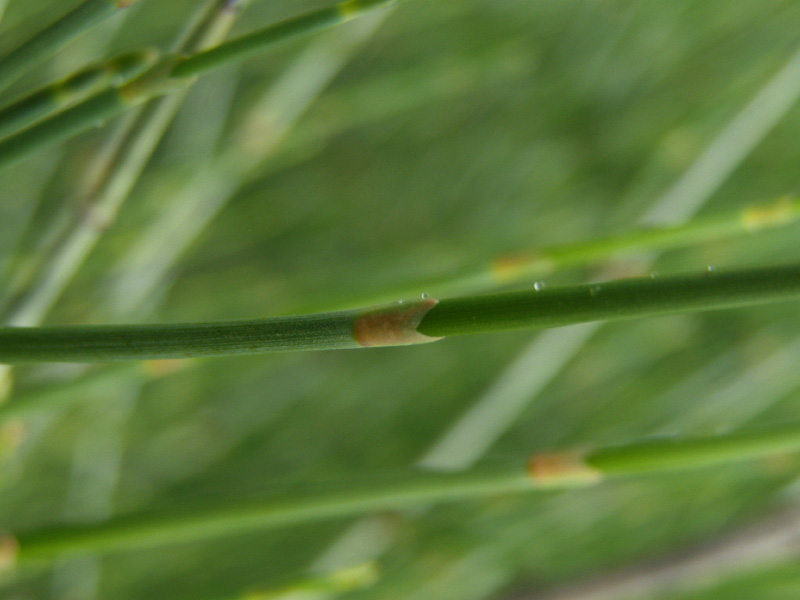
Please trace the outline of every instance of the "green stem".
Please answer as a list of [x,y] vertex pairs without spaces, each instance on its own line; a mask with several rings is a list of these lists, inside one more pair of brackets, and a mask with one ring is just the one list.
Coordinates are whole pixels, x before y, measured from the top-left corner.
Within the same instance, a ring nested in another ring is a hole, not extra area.
[[800,425],[793,424],[761,430],[708,437],[659,439],[629,445],[599,449],[589,452],[585,458],[586,464],[608,476],[615,475],[627,475],[653,471],[678,470],[693,467],[702,467],[782,453],[794,452],[800,449]]
[[794,423],[759,431],[695,438],[655,441],[583,451],[569,451],[534,455],[525,466],[518,464],[455,474],[415,474],[388,481],[364,481],[357,485],[326,486],[282,497],[231,506],[173,513],[128,515],[97,525],[49,528],[22,534],[3,545],[19,549],[15,557],[19,563],[49,561],[62,554],[128,551],[216,538],[368,512],[492,497],[504,494],[596,483],[608,476],[628,476],[673,469],[689,469],[752,459],[774,454],[800,451],[800,424]]
[[110,85],[119,86],[141,74],[155,63],[159,54],[153,50],[144,50],[125,54],[99,64],[91,66],[57,83],[45,87],[5,107],[0,110],[0,136],[5,136],[70,105],[79,100]]
[[0,404],[0,423],[8,419],[26,416],[38,412],[51,410],[79,402],[85,397],[86,393],[98,388],[106,387],[118,390],[120,384],[134,377],[138,379],[146,372],[148,363],[124,363],[110,367],[99,368],[70,380],[48,385],[18,394],[13,394],[11,399]]
[[[2,317],[8,323],[14,325],[37,325],[62,292],[109,225],[114,222],[119,211],[180,107],[191,80],[189,80],[183,83],[180,91],[148,103],[139,114],[133,114],[91,170],[94,178],[87,191],[80,210],[50,251],[35,279],[2,308]],[[202,15],[182,36],[176,45],[178,49],[190,52],[212,46],[224,38],[239,12],[248,2],[243,0],[233,5],[227,0],[214,0],[203,11]],[[24,140],[33,129],[44,128],[60,116],[74,112],[84,106],[86,102],[14,136]],[[116,91],[120,98],[131,97],[141,101],[142,96],[133,95],[128,85]],[[132,84],[140,88],[144,83],[136,79]],[[5,157],[0,152],[0,165]]]
[[458,501],[532,489],[534,485],[523,465],[516,464],[505,469],[449,475],[415,475],[392,481],[366,481],[359,485],[326,486],[308,493],[300,493],[250,504],[225,507],[193,512],[183,510],[175,514],[151,515],[134,515],[95,526],[52,529],[18,535],[20,562],[52,559],[60,553],[101,552],[147,548],[261,530],[385,509],[396,509],[418,505]]
[[[673,227],[643,229],[600,239],[521,251],[499,257],[488,263],[427,280],[406,284],[392,290],[368,294],[355,299],[351,297],[344,301],[348,306],[383,303],[398,297],[417,295],[426,290],[442,295],[474,293],[534,280],[558,271],[642,252],[660,251],[709,242],[795,223],[800,219],[800,201],[788,196],[772,202],[699,218]],[[341,308],[341,301],[326,304],[325,309]]]
[[438,337],[519,329],[556,327],[591,321],[624,319],[739,307],[800,298],[800,264],[725,271],[710,271],[700,274],[624,279],[605,283],[562,287],[450,299],[442,302],[429,313],[417,330],[424,335]]
[[348,0],[338,4],[306,13],[268,26],[264,28],[224,43],[217,47],[183,59],[172,71],[172,76],[180,78],[197,76],[219,67],[245,59],[279,43],[303,36],[344,23],[375,9],[395,4],[399,0]]
[[555,327],[600,320],[616,320],[749,306],[800,298],[800,264],[725,271],[709,271],[698,274],[616,280],[600,284],[566,286],[441,300],[426,299],[363,309],[299,316],[234,322],[185,324],[56,327],[38,328],[12,327],[0,328],[0,361],[9,363],[55,361],[82,362],[192,357],[264,352],[355,348],[367,346],[386,346],[425,343],[447,336],[508,330]]
[[134,98],[126,97],[120,89],[113,87],[96,94],[77,105],[13,135],[0,140],[0,169],[33,154],[45,146],[65,140],[85,130],[93,125],[102,123],[108,119],[121,113],[135,105]]
[[800,451],[800,421],[788,424],[754,431],[737,432],[711,436],[658,439],[622,445],[603,447],[587,450],[574,450],[535,454],[529,461],[529,475],[542,486],[560,487],[568,483],[593,483],[608,477],[629,476],[651,473],[705,467]]
[[501,257],[493,262],[489,268],[474,275],[479,279],[489,277],[494,285],[505,284],[550,274],[555,271],[609,259],[616,256],[644,251],[662,251],[695,244],[711,242],[743,233],[751,233],[764,229],[781,226],[796,222],[800,217],[800,202],[795,198],[783,197],[771,203],[747,207],[743,209],[705,216],[674,226],[643,229],[615,236],[582,242],[562,245]]
[[136,2],[138,0],[85,0],[82,4],[39,33],[16,48],[0,59],[0,90],[7,87],[26,71],[57,52],[71,41],[101,21]]
[[[208,50],[187,50],[189,57],[180,54],[165,57],[160,64],[119,90],[108,90],[40,124],[0,141],[0,170],[30,155],[44,146],[59,142],[149,100],[184,90],[193,83],[195,76],[224,65],[241,60],[270,46],[346,22],[377,8],[393,4],[400,0],[349,0],[334,6],[319,10],[276,24]],[[224,3],[226,13],[233,16],[246,1],[233,2],[229,1]],[[113,105],[106,102],[112,94],[120,97]]]

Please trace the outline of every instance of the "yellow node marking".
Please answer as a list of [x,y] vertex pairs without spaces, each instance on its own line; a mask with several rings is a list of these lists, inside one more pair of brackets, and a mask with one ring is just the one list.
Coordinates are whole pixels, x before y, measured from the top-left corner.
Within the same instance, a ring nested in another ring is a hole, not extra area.
[[770,204],[748,208],[742,212],[742,222],[746,229],[751,232],[756,231],[765,227],[790,223],[795,220],[797,216],[793,206],[793,199],[789,196],[783,196],[777,201]]
[[358,15],[362,11],[361,6],[361,2],[358,0],[349,0],[338,5],[338,10],[340,15],[344,20],[348,20],[353,18]]
[[585,453],[581,451],[565,451],[561,452],[546,453],[535,455],[528,460],[528,472],[533,481],[543,486],[551,486],[568,484],[573,485],[586,485],[598,482],[604,477],[601,472],[587,464],[585,460]]
[[490,271],[495,280],[500,283],[504,283],[516,280],[521,276],[534,270],[540,275],[544,275],[553,271],[555,266],[554,262],[548,258],[529,253],[518,253],[502,256],[493,261],[490,266]]

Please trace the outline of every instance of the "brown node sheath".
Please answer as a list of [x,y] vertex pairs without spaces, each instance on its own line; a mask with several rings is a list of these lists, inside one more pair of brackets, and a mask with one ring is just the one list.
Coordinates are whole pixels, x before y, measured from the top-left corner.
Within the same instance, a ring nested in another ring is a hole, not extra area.
[[157,378],[170,375],[181,371],[188,367],[191,363],[191,359],[157,359],[144,361],[143,368],[146,374],[152,377]]
[[418,332],[417,328],[427,313],[439,302],[435,299],[427,298],[419,301],[400,303],[369,309],[363,314],[356,318],[354,325],[354,336],[359,345],[366,347],[389,346],[417,344],[435,341],[443,338],[427,336]]
[[530,458],[528,464],[528,473],[535,482],[544,485],[549,485],[569,483],[578,484],[590,484],[600,481],[603,477],[601,472],[587,464],[584,451],[568,451],[545,453],[535,455]]
[[503,283],[517,278],[521,273],[530,268],[533,263],[540,263],[542,273],[546,274],[552,270],[552,264],[550,260],[543,256],[527,252],[516,253],[503,255],[493,260],[490,266],[490,270],[493,277],[497,280]]

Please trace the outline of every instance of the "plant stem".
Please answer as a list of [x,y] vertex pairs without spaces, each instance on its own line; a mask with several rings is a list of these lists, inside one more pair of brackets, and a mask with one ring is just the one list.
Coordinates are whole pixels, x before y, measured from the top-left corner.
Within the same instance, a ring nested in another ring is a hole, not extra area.
[[[707,216],[670,227],[647,228],[604,238],[522,251],[498,257],[490,262],[428,280],[405,284],[392,290],[364,295],[344,301],[350,306],[382,303],[398,297],[417,295],[426,290],[441,295],[475,293],[521,283],[549,275],[560,270],[602,262],[611,258],[645,252],[673,249],[700,243],[706,243],[739,235],[792,224],[800,220],[800,201],[786,196],[772,202]],[[328,310],[342,308],[341,301],[324,306]]]
[[84,397],[86,393],[98,387],[109,386],[117,386],[132,377],[140,378],[143,371],[142,366],[149,363],[124,363],[109,367],[99,368],[70,380],[58,384],[46,385],[36,389],[15,395],[7,402],[0,404],[0,422],[13,418],[24,416],[40,411],[46,411],[79,401]]
[[0,168],[14,163],[32,154],[47,145],[65,140],[85,130],[93,124],[98,124],[136,105],[133,99],[122,94],[120,89],[112,87],[96,94],[72,108],[60,113],[22,131],[0,140]]
[[[62,292],[109,225],[114,222],[115,218],[180,107],[188,86],[179,92],[150,102],[140,113],[131,117],[91,170],[96,176],[85,195],[82,207],[51,252],[34,281],[10,302],[10,308],[3,307],[2,315],[8,324],[26,326],[38,324]],[[232,25],[239,10],[248,3],[243,0],[232,6],[228,0],[213,0],[203,12],[202,16],[183,35],[176,47],[189,52],[214,45],[222,39]],[[85,102],[9,139],[23,138],[33,130],[41,128],[45,137],[48,123],[80,108]],[[127,92],[123,89],[105,91],[121,98]],[[0,150],[0,164],[5,158]]]
[[708,437],[658,439],[622,446],[604,448],[588,452],[585,457],[586,464],[607,476],[636,474],[646,472],[684,469],[688,466],[701,467],[770,455],[797,451],[800,447],[800,424],[792,424],[755,431],[742,432]]
[[306,13],[268,26],[264,28],[224,43],[217,47],[194,55],[181,60],[171,73],[175,77],[179,78],[196,76],[216,68],[245,59],[276,44],[332,27],[361,16],[372,10],[396,4],[399,0],[348,0],[338,4]]
[[0,136],[5,136],[71,104],[92,93],[102,89],[111,84],[119,86],[141,74],[156,62],[159,54],[154,50],[145,50],[124,54],[99,64],[91,66],[57,83],[45,87],[7,106],[0,110]]
[[[0,170],[28,156],[44,146],[62,141],[94,125],[104,121],[146,101],[186,89],[194,81],[194,77],[214,68],[241,60],[270,46],[352,20],[374,9],[393,4],[400,0],[349,0],[340,4],[308,13],[279,23],[206,51],[188,51],[165,57],[159,65],[118,90],[107,90],[52,118],[0,141]],[[242,0],[232,3],[228,0],[225,4],[227,12],[233,14],[246,2]]]
[[103,552],[152,547],[212,538],[260,529],[267,529],[385,509],[396,509],[422,504],[458,501],[532,489],[535,485],[522,465],[516,464],[504,469],[449,475],[415,475],[392,481],[365,481],[363,485],[326,486],[306,494],[299,493],[258,503],[217,508],[193,512],[182,511],[176,514],[130,516],[92,527],[60,528],[19,535],[20,561],[50,559],[61,552]]
[[427,315],[418,328],[423,335],[437,337],[531,328],[547,328],[601,320],[614,320],[747,306],[792,299],[800,297],[800,264],[759,268],[722,271],[709,271],[700,274],[622,279],[606,283],[559,287],[547,289],[458,298],[443,301]]
[[[219,213],[244,182],[252,180],[263,168],[265,160],[272,157],[295,125],[352,55],[389,15],[391,11],[377,11],[371,15],[315,41],[275,80],[239,121],[221,150],[198,166],[195,174],[172,199],[163,203],[158,219],[138,237],[136,243],[121,261],[112,280],[109,302],[119,312],[130,315],[135,306],[140,309],[158,294],[168,274],[174,272],[178,261],[200,234]],[[325,306],[322,310],[333,310],[340,307]],[[360,305],[350,302],[347,307]],[[393,294],[392,299],[403,296]]]
[[328,486],[253,503],[168,514],[123,516],[101,524],[71,527],[58,527],[20,534],[15,540],[18,561],[48,561],[63,553],[127,551],[214,538],[375,511],[484,498],[505,494],[596,483],[608,476],[628,476],[674,469],[689,469],[745,460],[781,453],[800,451],[800,422],[758,431],[705,437],[655,441],[583,451],[570,451],[536,454],[528,462],[527,469],[518,464],[455,474],[415,474],[388,481],[365,481],[357,485]]
[[53,55],[75,38],[88,30],[101,21],[136,2],[138,0],[85,0],[83,3],[51,25],[22,44],[0,59],[0,90],[5,89],[27,70],[49,57]]
[[246,321],[212,323],[28,328],[22,327],[0,327],[0,361],[8,363],[58,361],[83,362],[212,356],[247,353],[354,348],[424,343],[448,336],[510,330],[555,327],[590,321],[626,319],[700,311],[734,308],[800,298],[800,265],[789,265],[725,271],[710,271],[697,274],[619,280],[600,284],[566,286],[441,300],[426,299],[347,311]]

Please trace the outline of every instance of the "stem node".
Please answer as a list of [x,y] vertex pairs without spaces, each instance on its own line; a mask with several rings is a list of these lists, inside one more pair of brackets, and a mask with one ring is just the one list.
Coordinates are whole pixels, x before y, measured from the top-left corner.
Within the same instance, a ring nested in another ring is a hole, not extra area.
[[603,479],[602,473],[588,464],[585,459],[586,454],[582,451],[570,450],[566,451],[537,454],[531,457],[528,463],[528,473],[535,482],[543,486],[562,486],[566,484],[587,485],[599,482]]
[[364,314],[357,318],[354,325],[354,336],[359,345],[366,347],[405,345],[424,343],[436,341],[442,338],[424,335],[418,332],[417,328],[425,316],[440,301],[430,298],[420,300],[409,303],[399,303],[370,309]]

